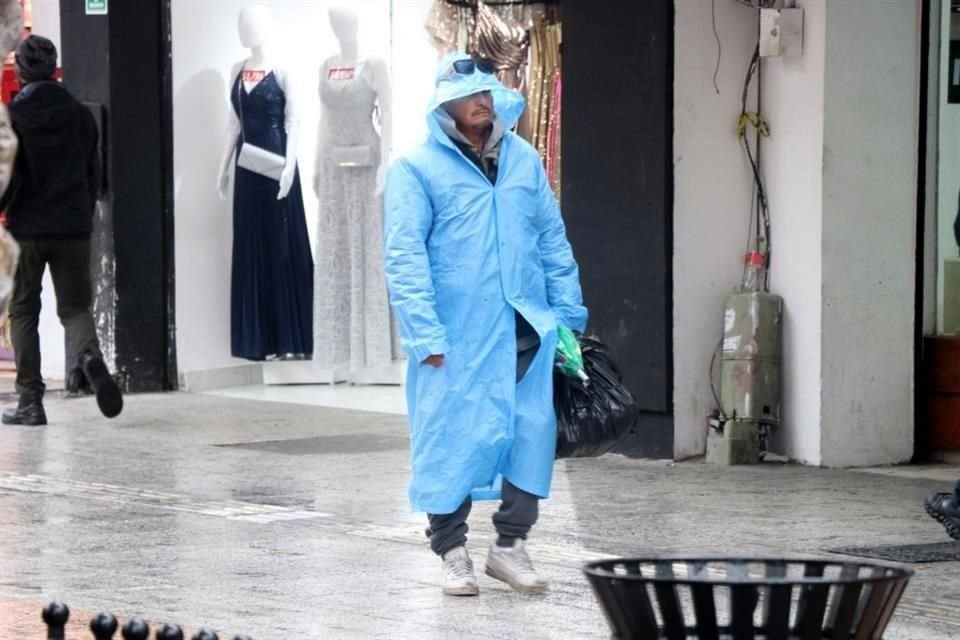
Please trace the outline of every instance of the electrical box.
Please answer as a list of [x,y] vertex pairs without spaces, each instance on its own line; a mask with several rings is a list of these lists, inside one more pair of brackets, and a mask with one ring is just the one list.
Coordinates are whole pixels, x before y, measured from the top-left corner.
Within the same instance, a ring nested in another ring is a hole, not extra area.
[[760,15],[759,52],[761,57],[797,57],[802,54],[803,32],[803,9],[799,8],[770,9],[761,8]]

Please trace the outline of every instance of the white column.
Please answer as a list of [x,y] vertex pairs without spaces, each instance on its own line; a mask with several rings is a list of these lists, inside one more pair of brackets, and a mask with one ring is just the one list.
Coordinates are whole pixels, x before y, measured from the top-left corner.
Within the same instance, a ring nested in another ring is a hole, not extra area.
[[794,59],[766,58],[761,62],[762,112],[770,124],[771,137],[762,142],[761,162],[767,185],[771,215],[771,290],[784,298],[783,424],[774,434],[772,449],[809,464],[821,463],[821,324],[824,108],[824,86],[826,19],[825,0],[809,0],[797,4],[805,9],[803,55]]
[[913,450],[913,358],[914,352],[918,134],[921,24],[919,0],[882,3],[867,11],[858,3],[828,2],[824,118],[822,341],[822,463],[831,466],[861,465],[907,461]]
[[773,224],[772,289],[785,298],[784,423],[773,444],[795,459],[814,464],[845,466],[902,462],[912,456],[913,408],[914,298],[920,42],[920,3],[915,0],[883,4],[865,12],[859,3],[808,0],[797,3],[806,10],[804,55],[796,60],[770,59],[763,63],[763,111],[770,122],[772,137],[764,149],[763,168],[768,180]]

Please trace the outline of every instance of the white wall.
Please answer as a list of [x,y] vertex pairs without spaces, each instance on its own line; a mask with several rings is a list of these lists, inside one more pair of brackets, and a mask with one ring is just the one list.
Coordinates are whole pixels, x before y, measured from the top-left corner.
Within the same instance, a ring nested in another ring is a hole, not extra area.
[[821,462],[820,430],[821,358],[821,283],[823,128],[826,9],[824,0],[805,0],[797,4],[805,9],[803,56],[794,59],[768,58],[761,61],[762,111],[770,123],[771,136],[763,145],[761,161],[767,184],[771,214],[772,258],[770,276],[771,290],[784,298],[783,422],[772,439],[772,449],[813,465]]
[[[232,233],[232,204],[220,201],[216,193],[217,168],[225,145],[231,66],[249,55],[238,42],[237,15],[249,2],[245,0],[172,0],[174,120],[175,226],[177,289],[176,297],[178,364],[181,372],[214,368],[242,362],[230,357],[230,272]],[[266,3],[273,11],[275,34],[269,55],[285,65],[297,83],[296,97],[300,101],[301,133],[298,154],[308,225],[313,243],[318,205],[311,188],[320,105],[317,90],[321,61],[339,50],[328,24],[327,9],[337,3],[320,0],[273,0]],[[349,4],[361,14],[360,43],[366,54],[386,57],[390,55],[389,0],[354,0]]]
[[424,24],[434,0],[392,0],[393,34],[392,66],[394,89],[393,93],[395,121],[393,140],[394,155],[402,154],[421,142],[427,134],[426,117],[426,108],[433,94],[435,71],[438,55],[430,40]]
[[59,0],[32,0],[32,33],[46,37],[54,43],[58,50],[61,50],[60,17]]
[[712,81],[718,52],[712,28],[711,3],[700,0],[676,0],[675,9],[674,156],[674,364],[675,457],[680,459],[703,454],[706,441],[706,414],[716,406],[710,390],[708,372],[711,355],[721,337],[724,299],[741,281],[749,220],[752,184],[748,164],[735,134],[744,76],[754,48],[758,26],[757,12],[740,4],[725,0],[716,2],[716,23],[722,46],[717,95]]
[[822,460],[825,465],[853,466],[908,461],[913,454],[913,370],[915,310],[918,120],[920,65],[920,0],[883,3],[882,10],[864,11],[857,3],[827,2],[827,23],[824,126],[822,337]]

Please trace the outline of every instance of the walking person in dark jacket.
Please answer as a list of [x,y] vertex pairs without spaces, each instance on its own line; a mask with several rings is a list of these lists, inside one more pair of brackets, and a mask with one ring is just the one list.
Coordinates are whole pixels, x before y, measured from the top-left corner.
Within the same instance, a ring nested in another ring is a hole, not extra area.
[[92,290],[90,270],[92,222],[99,193],[98,131],[92,115],[54,78],[58,51],[49,39],[31,35],[16,49],[15,68],[22,88],[8,108],[20,144],[12,184],[5,199],[8,229],[20,245],[21,250],[10,309],[11,331],[17,369],[16,388],[20,395],[18,408],[3,412],[2,423],[34,426],[47,424],[42,402],[45,387],[41,373],[41,356],[38,328],[41,305],[41,284],[46,265],[50,266],[59,317],[65,331],[68,365],[95,391],[100,411],[109,418],[122,412],[122,394],[104,364],[91,312]]

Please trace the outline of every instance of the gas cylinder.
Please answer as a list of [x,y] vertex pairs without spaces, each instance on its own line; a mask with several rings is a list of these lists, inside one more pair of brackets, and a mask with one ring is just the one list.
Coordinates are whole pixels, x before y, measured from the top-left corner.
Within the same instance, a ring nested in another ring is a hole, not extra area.
[[743,285],[725,299],[724,326],[721,357],[720,396],[720,415],[723,433],[722,462],[726,464],[749,464],[759,462],[761,436],[781,423],[781,379],[783,299],[779,296],[765,291],[764,255],[756,253],[747,254],[747,265]]

